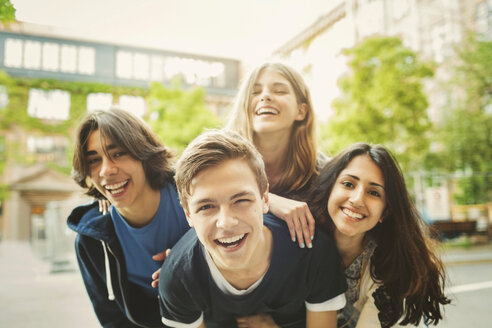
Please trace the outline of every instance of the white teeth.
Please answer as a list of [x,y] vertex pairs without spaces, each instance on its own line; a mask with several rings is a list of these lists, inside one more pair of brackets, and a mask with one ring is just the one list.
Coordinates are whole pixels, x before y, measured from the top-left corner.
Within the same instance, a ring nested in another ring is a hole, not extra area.
[[222,244],[231,244],[236,242],[242,239],[245,235],[246,234],[242,234],[242,235],[235,236],[227,238],[223,238],[217,239],[218,242]]
[[110,190],[118,189],[124,186],[129,181],[127,180],[116,184],[111,185],[107,185],[106,184],[105,189],[112,191]]
[[343,208],[342,210],[344,214],[345,214],[352,218],[360,220],[361,219],[364,217],[362,214],[356,213],[346,208]]
[[264,107],[266,108],[261,108],[258,110],[256,112],[257,115],[268,114],[272,114],[276,115],[280,112],[279,111],[273,108],[272,108]]

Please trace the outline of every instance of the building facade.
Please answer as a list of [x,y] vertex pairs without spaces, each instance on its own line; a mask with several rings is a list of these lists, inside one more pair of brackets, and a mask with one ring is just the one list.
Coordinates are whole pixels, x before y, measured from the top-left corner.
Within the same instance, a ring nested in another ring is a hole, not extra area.
[[[6,122],[9,118],[11,123],[0,122],[0,185],[7,188],[7,196],[0,206],[0,238],[8,240],[30,240],[34,243],[46,238],[52,212],[60,213],[63,218],[75,205],[90,200],[82,196],[82,191],[71,179],[68,174],[61,174],[57,168],[70,168],[71,137],[60,130],[74,115],[73,110],[78,110],[76,117],[97,109],[107,109],[118,106],[140,116],[147,112],[148,108],[144,95],[152,82],[170,85],[178,78],[183,88],[198,86],[204,87],[207,107],[216,115],[224,115],[238,88],[240,64],[238,60],[162,50],[72,39],[50,33],[49,29],[18,23],[10,25],[9,29],[0,29],[0,114],[10,108],[9,114],[18,115],[20,121],[0,115]],[[94,88],[98,92],[75,91],[67,87],[51,88],[58,84],[66,86],[72,83],[80,83],[80,88]]]
[[[482,0],[461,1],[457,0],[341,0],[333,2],[333,7],[326,13],[322,14],[318,20],[297,35],[277,50],[275,55],[288,59],[306,74],[311,83],[313,91],[313,103],[319,118],[323,121],[331,116],[331,103],[339,94],[337,80],[347,72],[346,60],[342,52],[343,49],[352,47],[368,37],[377,35],[401,37],[404,44],[419,54],[421,59],[435,61],[438,65],[454,55],[454,46],[462,41],[466,36],[467,31],[476,31],[492,37],[492,0]],[[429,115],[432,121],[440,121],[439,109],[451,96],[437,87],[439,80],[447,78],[449,73],[446,69],[437,68],[435,82],[427,85],[429,98]]]

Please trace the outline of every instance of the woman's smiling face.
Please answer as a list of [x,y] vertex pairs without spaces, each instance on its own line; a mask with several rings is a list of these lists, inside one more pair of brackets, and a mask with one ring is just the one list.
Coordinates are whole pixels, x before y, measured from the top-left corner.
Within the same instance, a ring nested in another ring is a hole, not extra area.
[[385,188],[384,179],[381,170],[372,160],[368,155],[359,155],[351,160],[345,169],[338,176],[327,203],[328,212],[336,227],[338,232],[346,236],[352,237],[363,234],[372,229],[382,217],[386,202]]

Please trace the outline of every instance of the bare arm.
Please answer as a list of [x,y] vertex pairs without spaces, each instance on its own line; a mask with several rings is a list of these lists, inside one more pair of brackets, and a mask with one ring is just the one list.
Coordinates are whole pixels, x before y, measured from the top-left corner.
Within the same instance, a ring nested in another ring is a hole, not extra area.
[[314,312],[307,310],[306,313],[306,328],[337,328],[337,311],[332,311]]
[[272,317],[268,314],[259,314],[255,315],[238,318],[236,319],[238,327],[239,328],[279,328],[279,327],[274,321]]
[[311,248],[312,243],[311,242],[314,237],[315,225],[315,221],[308,207],[307,203],[286,198],[270,193],[269,194],[269,204],[271,213],[283,220],[287,223],[291,235],[291,239],[295,241],[297,236],[298,245],[302,248],[306,247]]

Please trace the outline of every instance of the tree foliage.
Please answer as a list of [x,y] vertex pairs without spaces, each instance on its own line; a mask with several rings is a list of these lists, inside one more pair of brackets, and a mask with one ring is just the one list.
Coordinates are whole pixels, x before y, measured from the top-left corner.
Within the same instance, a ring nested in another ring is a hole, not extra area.
[[0,0],[0,22],[5,23],[9,23],[15,21],[15,14],[16,10],[12,4],[10,0]]
[[465,204],[483,203],[490,200],[490,192],[492,185],[492,41],[481,40],[476,35],[471,35],[457,50],[458,57],[454,65],[453,75],[447,86],[449,94],[462,95],[455,97],[448,107],[442,109],[445,113],[442,124],[437,128],[434,137],[438,146],[438,151],[428,156],[426,165],[445,171],[463,175],[458,184],[461,190],[455,197],[458,203]]
[[151,85],[149,100],[150,106],[149,121],[152,128],[162,139],[165,145],[180,152],[197,136],[203,132],[206,128],[217,128],[221,126],[221,121],[215,116],[211,112],[206,106],[204,100],[204,90],[201,88],[196,88],[185,91],[176,82],[171,88],[167,88],[157,82]]
[[360,141],[383,144],[392,150],[398,158],[402,166],[408,169],[422,157],[428,147],[428,140],[425,134],[432,128],[426,111],[428,104],[422,85],[423,79],[433,75],[432,67],[428,64],[419,62],[416,53],[404,46],[399,38],[391,37],[372,37],[344,53],[349,57],[350,74],[340,79],[339,84],[343,94],[333,102],[334,115],[321,129],[322,138],[327,146],[324,150],[330,153],[335,153],[352,143]]

